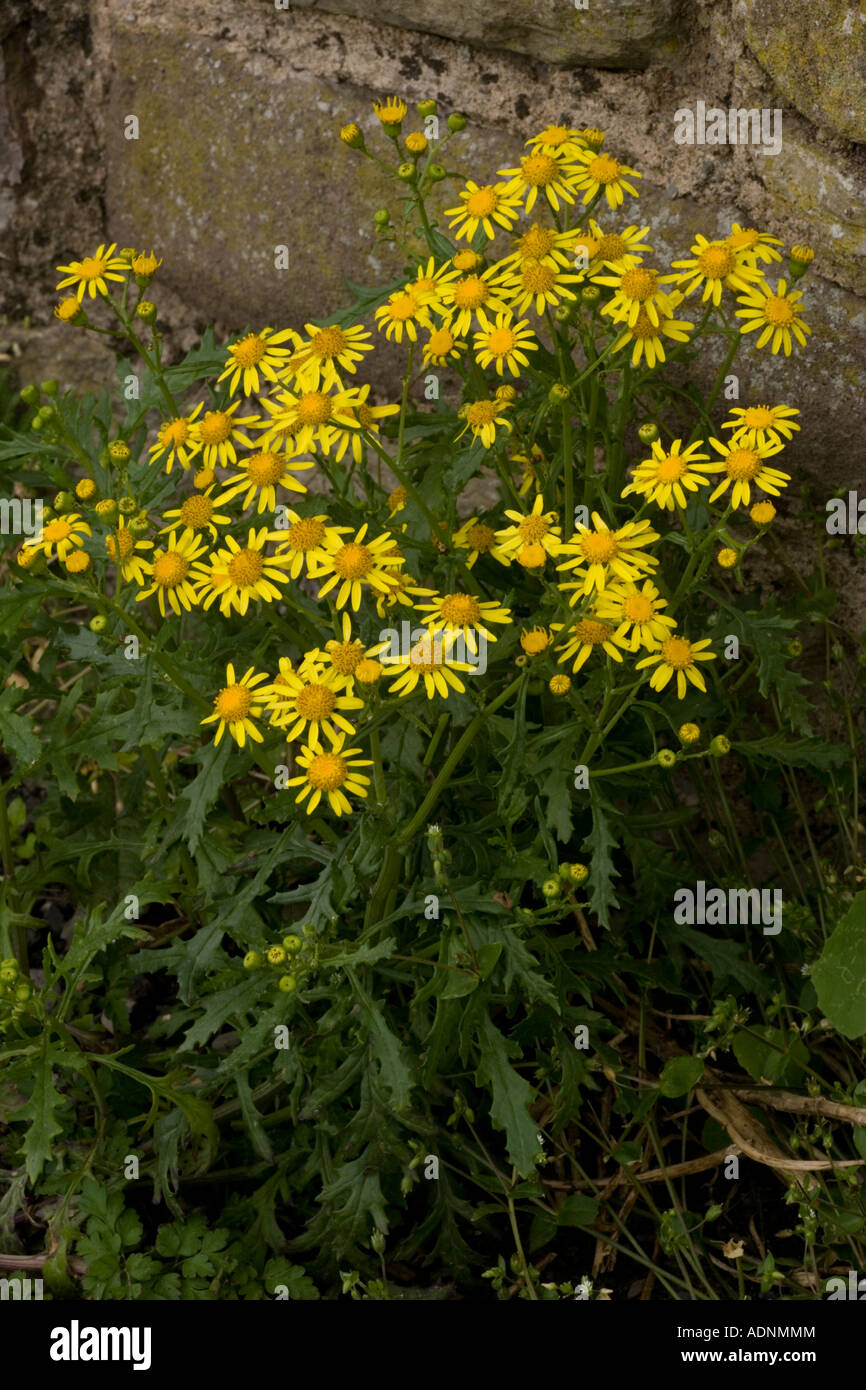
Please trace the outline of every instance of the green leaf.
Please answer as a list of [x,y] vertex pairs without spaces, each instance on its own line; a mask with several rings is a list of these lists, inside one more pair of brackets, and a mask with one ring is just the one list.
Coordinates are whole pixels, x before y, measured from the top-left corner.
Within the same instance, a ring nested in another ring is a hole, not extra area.
[[772,765],[780,763],[790,766],[813,767],[823,769],[847,762],[850,755],[847,745],[828,743],[816,737],[807,737],[795,740],[790,738],[783,730],[762,738],[748,741],[735,741],[732,745],[735,751],[744,757],[759,764]]
[[32,728],[32,721],[29,717],[13,713],[13,706],[20,700],[22,693],[16,686],[9,686],[0,695],[0,744],[17,759],[19,767],[19,774],[37,761],[41,752],[41,745]]
[[737,1060],[755,1081],[786,1085],[796,1085],[802,1081],[804,1067],[808,1065],[810,1057],[809,1050],[798,1035],[767,1025],[755,1024],[748,1030],[740,1031],[733,1036],[731,1046]]
[[821,957],[810,974],[816,990],[820,1008],[836,1029],[850,1040],[866,1035],[866,891],[861,891],[855,897],[848,911],[835,928],[825,945]]
[[596,1219],[598,1212],[598,1201],[582,1194],[572,1194],[566,1198],[561,1207],[558,1216],[558,1222],[559,1226],[583,1227],[591,1225]]
[[492,1087],[491,1120],[495,1128],[503,1130],[506,1135],[509,1159],[523,1178],[534,1173],[539,1147],[536,1125],[529,1113],[529,1107],[534,1098],[534,1089],[512,1066],[509,1058],[521,1052],[516,1044],[510,1044],[485,1013],[476,1039],[480,1048],[480,1059],[477,1071],[477,1082]]
[[407,1108],[413,1084],[412,1072],[404,1059],[402,1046],[389,1027],[379,1007],[361,985],[352,969],[347,969],[346,974],[360,1003],[362,1016],[366,1025],[382,1080],[391,1092],[393,1108],[398,1111]]
[[659,1088],[662,1095],[668,1098],[675,1098],[686,1094],[698,1084],[703,1073],[704,1064],[701,1059],[689,1056],[670,1059],[665,1065],[661,1073]]
[[618,876],[610,852],[617,846],[618,841],[612,830],[608,816],[613,810],[603,798],[591,779],[589,790],[593,827],[583,843],[582,849],[590,855],[589,872],[590,906],[603,927],[610,926],[610,910],[620,906],[613,888],[613,879]]
[[55,1086],[52,1074],[53,1052],[49,1045],[49,1035],[47,1031],[43,1036],[40,1055],[35,1064],[35,1073],[32,1091],[27,1101],[13,1113],[15,1121],[24,1120],[30,1121],[22,1146],[27,1174],[31,1184],[38,1178],[44,1166],[53,1156],[52,1140],[64,1131],[56,1118],[55,1111],[62,1103],[62,1098]]
[[202,770],[180,795],[177,802],[183,809],[183,815],[178,817],[176,824],[193,853],[202,838],[208,813],[218,797],[225,778],[225,768],[231,751],[231,739],[225,738],[219,748],[209,745],[188,761],[197,761],[201,763]]

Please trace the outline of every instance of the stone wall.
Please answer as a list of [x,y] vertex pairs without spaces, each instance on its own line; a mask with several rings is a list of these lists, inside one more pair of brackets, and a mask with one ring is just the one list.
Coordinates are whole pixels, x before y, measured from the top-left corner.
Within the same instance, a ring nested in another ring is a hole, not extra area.
[[[790,455],[827,489],[866,485],[862,443],[866,430],[866,6],[832,0],[588,0],[587,9],[557,0],[288,0],[153,0],[6,0],[0,23],[5,94],[0,103],[0,292],[7,317],[0,350],[22,352],[22,372],[100,376],[99,355],[82,361],[82,339],[52,324],[54,265],[104,240],[156,248],[165,258],[158,293],[179,349],[209,320],[226,332],[265,322],[296,323],[329,313],[344,300],[343,278],[370,285],[400,269],[372,238],[371,213],[386,197],[377,169],[341,146],[337,129],[351,119],[373,131],[372,99],[395,91],[411,102],[433,95],[444,112],[459,109],[470,118],[451,161],[478,178],[515,163],[524,139],[548,122],[600,126],[612,151],[642,171],[641,199],[625,212],[653,225],[653,243],[661,259],[686,254],[695,232],[726,233],[733,219],[816,248],[815,272],[805,281],[811,344],[791,362],[745,353],[742,374],[754,369],[761,398],[793,400],[804,411],[804,427]],[[778,155],[751,145],[679,145],[674,140],[675,112],[698,104],[782,110],[783,140]],[[274,270],[273,247],[291,247],[289,272]],[[123,122],[132,113],[139,119],[139,139],[125,139]]]

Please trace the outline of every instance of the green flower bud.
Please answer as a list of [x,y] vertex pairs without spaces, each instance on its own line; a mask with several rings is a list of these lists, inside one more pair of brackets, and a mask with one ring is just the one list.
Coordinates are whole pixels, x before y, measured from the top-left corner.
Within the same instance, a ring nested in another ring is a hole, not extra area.
[[30,999],[33,992],[31,984],[25,981],[20,984],[16,987],[15,994],[16,1002],[21,1003],[27,1002]]
[[568,400],[570,395],[570,390],[568,386],[562,383],[554,383],[550,388],[548,395],[549,402],[553,405],[562,404]]
[[574,310],[574,302],[563,302],[558,306],[554,312],[554,318],[557,323],[562,324],[566,324],[572,319]]
[[387,226],[390,222],[390,211],[386,208],[379,208],[374,214],[373,218],[375,225],[382,227]]
[[414,178],[415,172],[415,165],[411,162],[405,162],[400,164],[397,170],[397,177],[404,181],[410,181]]
[[50,397],[56,397],[59,389],[59,384],[57,379],[52,378],[44,380],[40,384],[40,388],[43,393]]
[[125,516],[132,516],[137,510],[137,504],[134,498],[127,495],[120,498],[118,504],[118,509],[121,514]]
[[659,430],[657,425],[653,422],[645,422],[638,427],[638,435],[641,442],[646,445],[650,445],[659,439]]
[[302,942],[300,937],[295,934],[289,934],[283,938],[282,944],[287,952],[292,953],[299,951],[302,947]]
[[586,304],[592,306],[598,303],[601,296],[601,291],[600,287],[594,284],[589,284],[582,287],[581,292],[581,300]]
[[128,523],[128,529],[132,535],[138,538],[146,536],[149,532],[150,528],[150,524],[147,518],[143,518],[136,516]]
[[376,1254],[380,1255],[384,1252],[385,1246],[385,1236],[383,1232],[377,1228],[374,1232],[371,1238],[371,1245]]
[[108,624],[108,620],[106,616],[101,614],[96,614],[90,621],[88,626],[91,631],[97,634],[103,633],[107,628]]
[[427,177],[432,181],[437,182],[447,177],[447,171],[444,166],[438,163],[432,163],[427,170]]
[[719,757],[729,754],[731,747],[730,741],[723,735],[719,735],[714,737],[710,744],[710,751],[714,756]]
[[286,950],[280,945],[274,945],[268,949],[267,956],[268,961],[271,965],[278,966],[285,964],[287,957]]
[[667,769],[673,768],[677,761],[677,753],[670,749],[660,749],[657,753],[656,758],[659,765]]
[[547,899],[554,899],[560,896],[561,892],[561,885],[558,879],[551,878],[545,881],[542,885],[541,891],[543,896]]
[[112,462],[126,462],[130,457],[130,451],[126,443],[122,440],[116,440],[109,445],[108,451],[109,457]]
[[461,113],[455,112],[448,116],[447,123],[449,130],[455,133],[464,130],[468,122],[467,117]]
[[263,963],[263,958],[261,953],[256,950],[251,950],[245,954],[243,961],[243,967],[247,970],[256,970],[262,967]]
[[435,99],[427,99],[418,102],[416,108],[419,115],[422,119],[428,116],[437,114],[438,107]]
[[589,878],[589,869],[584,865],[579,863],[575,863],[568,866],[569,870],[568,876],[571,881],[579,885],[583,884]]
[[0,969],[0,981],[4,984],[14,984],[18,977],[17,961],[10,965],[4,964]]
[[797,639],[793,639],[787,646],[788,654],[793,657],[798,657],[802,655],[803,647],[801,642]]
[[707,839],[710,846],[713,850],[719,851],[725,849],[727,842],[724,834],[716,828],[712,828],[708,833]]
[[75,503],[73,496],[67,491],[61,491],[54,497],[53,506],[57,513],[61,515],[74,509]]
[[141,300],[136,308],[136,315],[146,323],[150,323],[155,320],[157,313],[157,307],[152,301],[146,300]]
[[297,987],[297,982],[294,976],[290,974],[283,974],[278,983],[278,987],[281,992],[288,993],[294,992]]
[[33,384],[28,384],[23,387],[19,393],[22,401],[29,405],[36,405],[40,398],[39,389]]
[[310,923],[306,923],[301,928],[303,935],[309,939],[317,937],[316,928]]

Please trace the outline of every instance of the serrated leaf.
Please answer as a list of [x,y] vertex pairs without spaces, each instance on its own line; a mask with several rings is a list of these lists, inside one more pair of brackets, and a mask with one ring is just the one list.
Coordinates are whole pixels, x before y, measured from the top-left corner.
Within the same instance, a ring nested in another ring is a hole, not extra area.
[[835,928],[825,945],[819,960],[812,970],[811,979],[817,993],[819,1006],[835,1028],[847,1038],[854,1039],[866,1035],[866,891],[861,891],[855,897],[848,911]]
[[537,1126],[529,1114],[529,1107],[534,1098],[534,1089],[511,1065],[510,1057],[520,1053],[516,1044],[510,1044],[485,1013],[476,1037],[480,1048],[480,1059],[476,1074],[479,1085],[490,1085],[492,1094],[490,1116],[494,1127],[505,1132],[509,1159],[523,1178],[535,1173],[535,1162],[540,1148],[537,1136]]
[[373,1046],[373,1054],[379,1067],[382,1080],[391,1092],[392,1104],[395,1110],[405,1109],[409,1102],[413,1081],[412,1072],[404,1059],[402,1046],[389,1027],[379,1006],[364,989],[351,969],[347,969],[346,973],[361,1007],[361,1012]]
[[208,814],[218,797],[225,778],[225,769],[231,749],[231,740],[227,737],[218,748],[210,744],[195,757],[201,763],[201,770],[195,778],[184,790],[178,799],[178,804],[182,806],[184,814],[179,816],[176,824],[191,850],[194,853],[203,835]]
[[64,1131],[57,1119],[54,1111],[62,1104],[62,1098],[55,1086],[52,1073],[53,1052],[49,1045],[49,1034],[43,1036],[40,1056],[35,1061],[35,1073],[32,1091],[26,1102],[13,1113],[15,1121],[28,1120],[29,1124],[22,1147],[27,1175],[32,1185],[39,1176],[44,1166],[53,1157],[52,1140]]
[[604,800],[591,779],[589,788],[592,829],[583,842],[582,849],[589,854],[589,874],[590,906],[603,927],[610,926],[610,910],[621,906],[613,888],[613,879],[618,876],[610,851],[617,847],[618,841],[612,830],[610,816],[612,809]]
[[9,686],[0,695],[0,743],[6,751],[14,756],[18,764],[20,774],[30,767],[39,759],[41,752],[41,745],[32,728],[32,721],[29,717],[15,713],[12,708],[20,700],[22,692],[15,686]]

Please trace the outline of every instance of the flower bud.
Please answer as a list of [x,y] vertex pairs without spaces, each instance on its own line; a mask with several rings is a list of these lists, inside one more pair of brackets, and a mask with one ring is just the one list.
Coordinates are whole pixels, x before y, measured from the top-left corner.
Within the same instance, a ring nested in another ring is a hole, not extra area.
[[19,394],[22,401],[29,405],[36,405],[40,398],[39,389],[33,384],[27,384],[21,390]]
[[700,729],[698,725],[694,723],[689,722],[681,725],[678,731],[678,735],[682,743],[686,745],[692,744],[698,741],[700,737]]
[[664,748],[659,750],[656,755],[656,759],[659,765],[667,770],[671,768],[677,763],[677,753],[670,749]]
[[287,957],[287,953],[283,946],[279,945],[274,945],[268,949],[267,956],[269,964],[276,966],[285,964]]
[[723,735],[718,735],[710,742],[710,751],[714,756],[719,757],[727,755],[730,751],[731,747],[730,741]]
[[53,502],[53,506],[58,515],[62,515],[73,510],[75,504],[72,494],[67,491],[62,491],[56,494]]
[[437,114],[438,108],[436,99],[426,99],[418,102],[416,107],[418,114],[422,119],[428,116]]
[[356,149],[364,149],[364,137],[363,133],[358,125],[354,123],[350,123],[340,130],[340,138],[349,148]]
[[146,323],[150,323],[155,320],[157,313],[157,308],[154,302],[147,300],[141,300],[136,308],[136,315]]
[[427,177],[432,181],[437,182],[447,177],[447,171],[444,166],[438,163],[431,163],[427,170]]
[[563,383],[554,383],[550,388],[548,395],[548,400],[552,405],[563,404],[569,399],[570,393],[569,387]]
[[581,292],[581,300],[586,304],[592,306],[598,303],[601,296],[601,291],[599,286],[593,284],[583,285]]
[[545,881],[541,887],[542,895],[549,900],[553,900],[561,895],[561,885],[558,879],[552,878]]
[[650,445],[659,439],[659,431],[658,426],[653,422],[649,421],[641,424],[638,429],[638,435],[641,442],[645,445]]
[[558,306],[554,312],[554,320],[560,324],[566,324],[572,319],[574,310],[574,302],[563,302]]
[[390,211],[386,208],[378,208],[373,217],[374,223],[378,226],[383,227],[388,225],[390,221]]
[[149,534],[150,524],[147,518],[136,516],[128,524],[128,529],[132,535],[138,538],[142,538]]
[[454,112],[449,115],[447,122],[449,130],[455,133],[464,130],[468,122],[467,117],[460,112]]
[[122,440],[115,440],[109,445],[108,452],[111,461],[117,463],[122,463],[128,461],[130,457],[130,451],[127,444]]
[[297,982],[294,976],[290,974],[284,974],[279,978],[278,987],[281,992],[288,993],[294,992],[297,987]]
[[302,943],[301,938],[295,933],[286,935],[283,939],[282,944],[287,952],[292,953],[299,951],[302,947]]
[[256,970],[261,968],[263,964],[263,958],[260,952],[256,950],[251,950],[245,954],[243,961],[243,967],[247,970]]
[[104,633],[108,625],[108,621],[106,615],[98,614],[93,616],[88,625],[91,632],[98,634]]
[[40,384],[40,388],[43,393],[50,397],[56,397],[59,389],[59,384],[57,379],[52,378],[44,380]]
[[122,516],[131,516],[135,514],[137,510],[137,503],[133,497],[126,495],[119,499],[118,505],[118,509]]
[[582,884],[589,878],[589,870],[584,864],[578,863],[573,863],[568,866],[568,877],[570,881],[578,885]]
[[75,496],[79,501],[84,502],[92,501],[98,494],[98,489],[96,484],[91,478],[82,478],[77,483],[75,489]]
[[405,162],[400,164],[397,170],[397,177],[404,181],[411,181],[415,175],[415,165],[411,162]]

